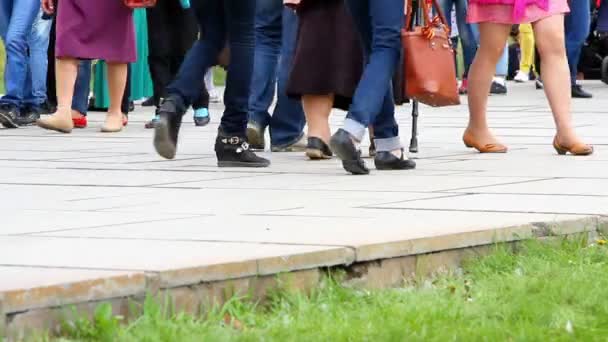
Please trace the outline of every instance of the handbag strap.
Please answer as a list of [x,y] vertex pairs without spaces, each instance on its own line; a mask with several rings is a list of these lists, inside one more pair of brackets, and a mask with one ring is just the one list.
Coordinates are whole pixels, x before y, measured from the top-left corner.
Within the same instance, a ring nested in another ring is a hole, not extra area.
[[[437,0],[431,0],[431,5],[430,9],[427,0],[416,0],[418,5],[416,10],[421,10],[423,15],[423,21],[421,26],[428,27],[432,25],[432,21],[429,15],[431,9],[435,10],[441,23],[449,36],[450,30],[445,15],[443,11],[439,5]],[[414,0],[406,0],[406,12],[405,29],[409,31],[413,30],[414,24],[412,21],[412,17],[414,12],[413,3]]]

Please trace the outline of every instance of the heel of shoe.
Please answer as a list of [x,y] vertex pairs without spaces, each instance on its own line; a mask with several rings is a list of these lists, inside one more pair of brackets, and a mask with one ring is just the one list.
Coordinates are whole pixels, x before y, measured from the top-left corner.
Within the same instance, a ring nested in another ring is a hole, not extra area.
[[554,147],[556,151],[559,155],[566,155],[568,151],[559,146],[555,144]]

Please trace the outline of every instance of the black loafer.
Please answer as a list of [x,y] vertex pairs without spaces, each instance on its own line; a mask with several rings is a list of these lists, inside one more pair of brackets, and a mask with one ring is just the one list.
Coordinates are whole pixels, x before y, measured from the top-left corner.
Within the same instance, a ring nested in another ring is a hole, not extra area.
[[179,131],[181,126],[183,111],[181,104],[180,99],[170,97],[164,101],[158,111],[158,120],[154,127],[155,131],[154,138],[154,147],[159,155],[167,159],[173,159],[176,154]]
[[333,157],[333,153],[327,144],[320,139],[315,137],[309,137],[306,149],[306,155],[309,159],[314,160],[319,160],[330,159]]
[[578,85],[573,85],[571,88],[572,97],[575,98],[589,99],[593,97],[593,95],[582,88],[582,86],[577,84]]
[[342,164],[345,170],[354,175],[365,175],[369,174],[369,170],[366,166],[365,163],[361,157],[361,151],[356,149],[350,134],[343,129],[339,129],[332,137],[330,141],[331,148],[342,161]]
[[408,170],[416,168],[416,164],[413,160],[405,159],[405,154],[402,148],[400,158],[397,157],[390,152],[382,151],[377,152],[374,160],[375,164],[377,170]]

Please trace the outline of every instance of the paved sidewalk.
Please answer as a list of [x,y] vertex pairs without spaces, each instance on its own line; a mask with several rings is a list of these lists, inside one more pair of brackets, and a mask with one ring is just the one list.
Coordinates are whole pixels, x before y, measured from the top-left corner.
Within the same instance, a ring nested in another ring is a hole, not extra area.
[[[151,132],[142,128],[152,111],[138,109],[125,132],[113,135],[98,133],[103,116],[94,112],[90,128],[66,136],[33,128],[0,131],[0,314],[4,290],[5,312],[62,304],[68,294],[60,291],[31,294],[32,289],[103,279],[116,279],[111,284],[98,282],[75,295],[84,300],[120,297],[145,287],[150,275],[158,276],[163,288],[227,279],[328,266],[486,244],[496,240],[514,239],[512,229],[501,235],[501,227],[526,227],[526,223],[575,221],[608,213],[608,87],[596,82],[587,84],[595,99],[574,101],[574,113],[580,133],[596,146],[597,154],[586,158],[556,156],[551,146],[555,128],[543,95],[532,84],[512,85],[508,97],[491,97],[490,121],[496,132],[512,149],[507,155],[481,155],[465,148],[460,139],[466,123],[467,106],[439,109],[421,108],[418,170],[406,172],[374,172],[368,177],[347,176],[337,161],[309,162],[300,153],[266,154],[274,165],[266,170],[217,169],[212,147],[220,112],[218,106],[212,107],[213,123],[207,128],[195,128],[189,115],[182,131],[177,160],[163,161],[152,151]],[[398,109],[404,142],[409,140],[409,105]],[[344,118],[341,112],[331,118],[335,128]]]

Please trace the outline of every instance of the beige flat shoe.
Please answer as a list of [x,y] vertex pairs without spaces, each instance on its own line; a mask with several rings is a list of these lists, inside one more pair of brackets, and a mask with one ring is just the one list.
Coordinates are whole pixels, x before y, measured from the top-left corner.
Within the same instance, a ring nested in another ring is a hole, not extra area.
[[60,117],[56,115],[51,115],[45,118],[37,120],[36,124],[40,127],[44,129],[55,131],[63,133],[69,133],[73,130],[74,126],[72,119],[70,117],[66,120]]
[[494,143],[482,145],[475,140],[467,131],[463,137],[463,141],[466,147],[475,149],[481,153],[507,153],[508,149],[505,145],[498,143]]
[[553,142],[553,146],[559,155],[565,155],[569,153],[576,156],[588,156],[594,154],[594,146],[581,143],[572,145],[567,147],[563,145],[558,141],[558,137],[556,136]]

